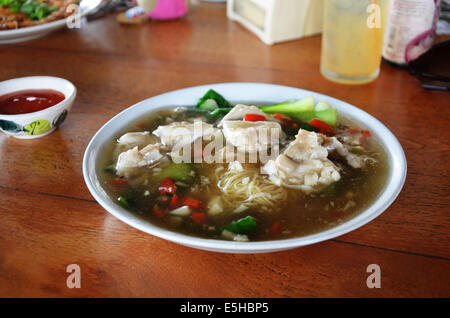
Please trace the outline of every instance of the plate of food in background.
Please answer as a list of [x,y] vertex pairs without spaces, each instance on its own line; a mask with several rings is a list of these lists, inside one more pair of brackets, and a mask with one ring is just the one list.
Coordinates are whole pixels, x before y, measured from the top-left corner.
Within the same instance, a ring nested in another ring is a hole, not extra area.
[[34,39],[45,35],[58,29],[64,28],[70,23],[76,22],[73,14],[79,14],[79,18],[84,16],[100,4],[102,0],[5,0],[0,0],[0,44],[15,43]]
[[93,197],[109,212],[126,223],[144,232],[187,246],[214,251],[238,253],[268,252],[288,249],[320,242],[352,231],[371,221],[389,207],[401,191],[406,175],[406,160],[402,147],[394,135],[379,121],[359,108],[325,95],[292,87],[258,83],[225,83],[181,89],[147,99],[121,112],[102,127],[87,146],[83,162],[83,170],[85,181]]

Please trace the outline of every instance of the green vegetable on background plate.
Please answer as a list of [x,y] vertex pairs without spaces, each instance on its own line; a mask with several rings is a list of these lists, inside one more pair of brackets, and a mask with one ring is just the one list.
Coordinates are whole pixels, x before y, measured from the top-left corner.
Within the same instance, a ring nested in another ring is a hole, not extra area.
[[33,0],[0,0],[0,6],[10,8],[14,12],[18,12],[27,14],[31,20],[40,20],[46,17],[59,8],[55,7],[51,7],[44,3],[39,1]]

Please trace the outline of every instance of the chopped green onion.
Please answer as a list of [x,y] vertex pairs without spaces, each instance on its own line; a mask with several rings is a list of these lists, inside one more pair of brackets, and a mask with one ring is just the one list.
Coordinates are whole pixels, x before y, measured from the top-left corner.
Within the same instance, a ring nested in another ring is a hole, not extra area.
[[109,165],[105,167],[104,168],[103,170],[105,171],[103,172],[114,173],[116,172],[115,166],[116,165],[113,164]]
[[337,189],[337,182],[336,182],[334,183],[333,183],[325,188],[321,191],[321,194],[332,195],[336,193]]
[[351,152],[355,153],[356,154],[362,154],[366,151],[365,150],[362,146],[355,146],[351,148]]
[[36,0],[0,0],[0,6],[5,7],[9,7],[11,11],[16,12],[20,12],[28,15],[31,20],[40,20],[46,17],[54,11],[58,10],[58,7],[55,6],[51,7],[44,3]]
[[129,204],[125,198],[121,196],[118,199],[118,201],[122,206],[126,208],[130,208]]

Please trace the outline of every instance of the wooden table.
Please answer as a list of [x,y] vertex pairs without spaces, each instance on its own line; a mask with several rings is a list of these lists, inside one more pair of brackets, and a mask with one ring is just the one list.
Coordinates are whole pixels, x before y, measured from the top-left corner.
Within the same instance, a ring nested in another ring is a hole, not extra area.
[[[66,122],[55,132],[44,138],[28,141],[0,136],[0,296],[21,297],[275,297],[345,297],[450,296],[449,144],[450,97],[448,93],[421,89],[417,80],[404,71],[383,64],[380,78],[371,84],[360,86],[343,86],[325,80],[319,73],[320,37],[316,36],[268,47],[240,26],[226,19],[224,4],[203,4],[193,8],[186,18],[169,22],[154,22],[136,26],[122,26],[111,16],[83,24],[80,30],[64,30],[35,41],[5,46],[0,49],[0,80],[32,75],[53,75],[71,80],[78,89],[78,97]],[[358,106],[381,120],[399,139],[405,150],[408,162],[408,175],[403,191],[392,206],[378,218],[359,229],[341,237],[318,244],[283,252],[252,255],[221,254],[191,249],[145,234],[126,225],[105,211],[89,194],[82,176],[82,159],[85,148],[93,135],[102,125],[121,110],[148,97],[180,88],[209,83],[245,81],[273,83],[303,88],[332,96]],[[66,266],[77,263],[81,269],[81,289],[66,288]],[[381,269],[381,289],[369,289],[366,284],[368,264],[378,264]]]

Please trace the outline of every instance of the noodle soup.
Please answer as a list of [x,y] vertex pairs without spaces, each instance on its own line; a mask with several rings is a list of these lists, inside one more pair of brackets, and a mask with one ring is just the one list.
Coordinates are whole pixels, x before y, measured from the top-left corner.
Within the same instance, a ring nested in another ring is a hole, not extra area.
[[[284,104],[275,108],[240,105],[207,109],[196,107],[167,108],[131,124],[105,146],[97,168],[104,189],[118,204],[154,224],[178,232],[199,237],[239,241],[254,241],[273,240],[304,236],[334,227],[356,216],[375,200],[386,182],[388,171],[386,155],[379,142],[364,128],[345,118],[335,120],[324,112],[332,108],[317,104],[312,115],[294,113]],[[258,137],[266,126],[279,134],[275,137],[269,135],[254,142],[246,135],[256,131]],[[253,151],[268,150],[269,158],[264,161],[258,155],[256,163],[250,160]],[[184,147],[182,153],[192,160],[180,160],[174,149],[180,142]],[[207,151],[212,142],[222,141],[208,156]],[[296,109],[304,109],[305,100],[295,105]],[[202,128],[200,133],[195,132],[196,125]]]

